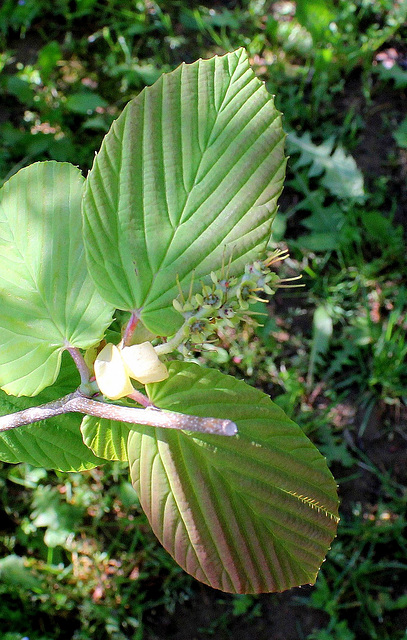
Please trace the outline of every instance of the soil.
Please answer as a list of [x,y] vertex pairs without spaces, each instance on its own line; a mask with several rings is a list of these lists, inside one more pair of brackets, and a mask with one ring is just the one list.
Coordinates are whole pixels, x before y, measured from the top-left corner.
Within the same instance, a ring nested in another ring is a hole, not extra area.
[[[226,619],[214,629],[214,621],[219,622],[225,614],[225,605],[232,597],[201,585],[195,597],[189,602],[178,605],[174,613],[154,616],[148,623],[154,628],[145,639],[148,640],[206,640],[211,636],[219,640],[301,640],[312,632],[325,627],[329,620],[329,615],[301,604],[300,600],[309,594],[309,587],[297,588],[281,594],[265,594],[256,600],[261,604],[261,616],[246,614]],[[160,621],[154,621],[154,617],[158,617]]]

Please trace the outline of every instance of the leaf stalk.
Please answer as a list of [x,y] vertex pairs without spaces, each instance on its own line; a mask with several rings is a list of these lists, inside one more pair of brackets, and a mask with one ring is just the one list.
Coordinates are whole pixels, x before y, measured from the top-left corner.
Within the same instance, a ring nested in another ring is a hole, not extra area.
[[88,385],[90,381],[90,376],[91,374],[82,354],[81,353],[78,348],[70,346],[71,345],[67,344],[66,349],[70,354],[73,359],[76,366],[80,375],[81,385]]

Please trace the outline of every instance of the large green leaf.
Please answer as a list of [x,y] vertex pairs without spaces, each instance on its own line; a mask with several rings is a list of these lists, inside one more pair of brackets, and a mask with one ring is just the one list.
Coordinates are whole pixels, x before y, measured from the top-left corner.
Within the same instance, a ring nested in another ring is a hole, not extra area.
[[85,349],[98,341],[111,321],[113,308],[102,300],[87,272],[82,239],[81,202],[84,180],[79,170],[68,163],[44,162],[34,164],[18,172],[0,189],[0,387],[12,395],[34,395],[53,383],[58,375],[62,351],[67,345]]
[[[82,415],[71,413],[24,426],[0,433],[0,459],[9,463],[26,462],[35,466],[56,469],[63,471],[77,471],[94,467],[106,461],[97,458],[83,442],[80,430]],[[73,391],[80,384],[79,375],[73,362],[68,354],[64,354],[60,373],[57,380],[53,386],[47,388],[34,398],[16,397],[7,395],[4,391],[0,391],[0,415],[5,415],[57,399]]]
[[181,66],[169,74],[163,74],[153,86],[145,89],[127,105],[106,136],[87,179],[83,204],[85,244],[90,272],[103,296],[118,308],[129,311],[139,309],[144,325],[155,334],[170,335],[178,328],[181,318],[172,308],[172,301],[177,295],[176,276],[185,290],[189,287],[193,272],[197,281],[217,269],[232,256],[231,271],[236,274],[266,246],[285,172],[284,141],[280,115],[275,109],[272,97],[251,69],[245,51],[239,50],[225,56]]
[[185,570],[212,587],[239,593],[278,591],[306,583],[313,583],[335,533],[337,522],[337,500],[336,485],[323,457],[300,429],[264,394],[229,376],[191,364],[172,362],[170,366],[170,379],[147,387],[150,397],[157,406],[196,415],[227,418],[236,422],[240,434],[235,437],[200,435],[142,426],[136,427],[129,434],[128,451],[132,481],[154,531],[164,546]]

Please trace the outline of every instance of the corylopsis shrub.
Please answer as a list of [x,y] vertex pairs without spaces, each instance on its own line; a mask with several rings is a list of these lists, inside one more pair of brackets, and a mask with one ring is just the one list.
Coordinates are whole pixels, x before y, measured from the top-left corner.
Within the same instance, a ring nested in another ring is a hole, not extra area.
[[[92,468],[106,460],[128,460],[133,484],[156,535],[181,566],[199,580],[224,591],[246,593],[277,591],[314,581],[337,528],[337,488],[322,456],[299,428],[264,393],[218,371],[170,358],[173,351],[185,352],[212,339],[220,322],[236,326],[262,291],[271,296],[280,282],[271,265],[286,254],[264,255],[285,173],[284,134],[273,100],[251,69],[245,51],[240,51],[182,66],[161,78],[129,103],[107,133],[86,181],[77,168],[67,163],[41,162],[20,170],[0,190],[0,383],[1,389],[0,458],[11,463],[25,462],[49,468],[70,471]],[[121,332],[117,330],[116,312],[124,320]]]

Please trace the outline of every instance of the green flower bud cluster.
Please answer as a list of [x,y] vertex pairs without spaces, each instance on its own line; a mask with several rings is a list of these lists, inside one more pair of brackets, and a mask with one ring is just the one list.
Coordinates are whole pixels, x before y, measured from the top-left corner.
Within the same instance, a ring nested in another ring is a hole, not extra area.
[[236,326],[242,319],[243,315],[251,314],[248,308],[257,301],[268,302],[259,297],[259,293],[263,292],[272,296],[282,281],[277,274],[270,269],[272,264],[289,256],[287,252],[278,251],[265,260],[246,265],[244,273],[241,277],[229,277],[224,268],[219,273],[211,272],[212,285],[203,284],[201,292],[192,295],[192,285],[187,301],[181,293],[173,302],[174,308],[184,317],[185,321],[178,335],[178,345],[192,346],[202,344],[210,339],[220,325]]

